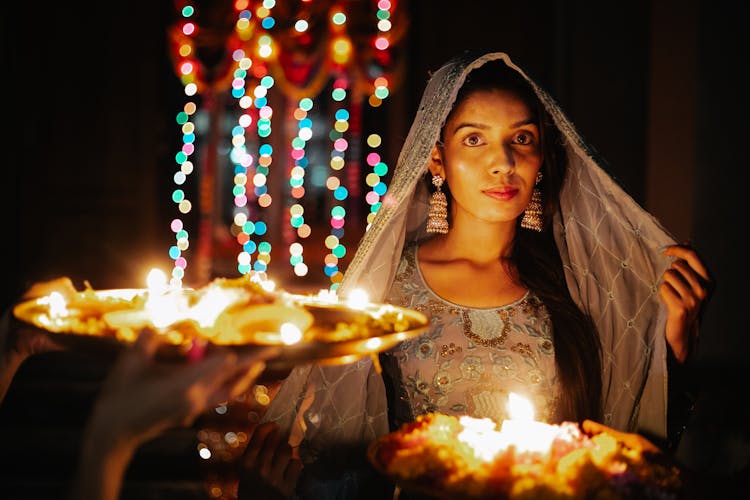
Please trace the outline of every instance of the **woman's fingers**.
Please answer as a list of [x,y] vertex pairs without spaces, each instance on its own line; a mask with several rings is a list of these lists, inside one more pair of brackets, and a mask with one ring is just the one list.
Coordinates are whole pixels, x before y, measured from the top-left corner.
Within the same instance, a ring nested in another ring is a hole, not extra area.
[[685,261],[689,266],[692,269],[705,280],[710,281],[710,275],[707,268],[695,250],[687,245],[670,245],[663,251],[664,255],[676,257]]
[[[292,449],[286,440],[282,441],[278,438],[277,440],[275,448],[272,452],[270,464],[270,471],[271,477],[276,478],[279,484],[283,484],[284,482],[286,469],[292,459]],[[276,435],[281,435],[278,431]]]
[[292,448],[276,423],[269,422],[257,425],[244,453],[242,464],[244,469],[242,483],[252,482],[258,488],[269,488],[285,499],[292,495],[303,468],[302,462],[294,457]]
[[[291,458],[287,465],[284,472],[284,485],[296,485],[299,479],[303,469],[303,465],[301,460],[295,458]],[[293,492],[293,487],[289,493]]]
[[670,285],[678,296],[696,302],[702,302],[708,297],[709,291],[709,287],[705,280],[692,268],[684,260],[676,260],[664,274],[664,282]]
[[616,438],[630,448],[639,450],[643,452],[658,453],[662,451],[649,440],[639,434],[622,432],[614,429],[603,424],[590,420],[584,420],[582,424],[582,428],[587,434],[592,435],[606,433]]
[[255,428],[246,448],[243,457],[243,464],[246,468],[253,469],[259,469],[260,456],[265,442],[269,435],[278,430],[278,425],[273,423],[268,422],[266,423],[258,424]]
[[665,279],[668,279],[670,284],[680,296],[690,293],[702,302],[709,299],[714,285],[707,267],[695,250],[685,245],[673,245],[668,247],[664,250],[664,254],[668,256],[676,257],[669,269],[669,274],[665,273]]
[[698,334],[701,315],[705,304],[709,300],[713,285],[707,268],[696,252],[688,245],[671,245],[664,250],[664,254],[675,258],[668,269],[664,272],[662,282],[659,289],[660,295],[667,308],[668,314],[665,332],[666,338],[673,352],[678,360],[683,362],[687,359]]

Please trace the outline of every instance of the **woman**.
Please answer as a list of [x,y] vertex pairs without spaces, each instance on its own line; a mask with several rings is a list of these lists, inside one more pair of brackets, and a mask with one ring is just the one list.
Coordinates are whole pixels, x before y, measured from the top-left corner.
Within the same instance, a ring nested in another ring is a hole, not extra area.
[[[686,363],[697,336],[701,310],[708,296],[709,275],[694,250],[680,245],[604,172],[555,102],[502,53],[467,54],[448,63],[432,76],[401,154],[386,198],[346,272],[339,294],[363,287],[374,301],[393,301],[425,311],[433,321],[430,331],[383,357],[388,390],[369,359],[343,367],[305,367],[292,372],[266,416],[289,429],[303,415],[304,445],[309,460],[325,455],[332,443],[344,448],[367,442],[388,431],[387,409],[394,425],[428,411],[504,418],[504,397],[510,391],[527,393],[534,402],[540,421],[595,419],[615,429],[658,437],[667,436],[667,357]],[[432,198],[421,180],[427,176],[434,186]]]

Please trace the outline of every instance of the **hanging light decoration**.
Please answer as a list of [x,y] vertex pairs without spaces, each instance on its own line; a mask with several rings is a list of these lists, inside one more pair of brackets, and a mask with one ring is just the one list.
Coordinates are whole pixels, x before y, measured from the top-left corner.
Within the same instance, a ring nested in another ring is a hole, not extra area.
[[[193,4],[187,1],[180,11],[181,19],[173,31],[173,39],[177,48],[176,52],[177,56],[176,61],[179,76],[184,87],[184,93],[187,98],[182,110],[176,115],[176,121],[181,128],[182,136],[182,146],[180,150],[175,156],[175,160],[179,168],[172,178],[176,186],[172,193],[172,200],[177,206],[179,213],[183,215],[189,213],[192,209],[192,203],[187,197],[182,187],[194,169],[191,157],[195,150],[195,125],[191,118],[196,114],[197,104],[193,98],[198,92],[198,73],[200,66],[195,56],[195,47],[192,38],[196,31],[196,26],[191,20],[195,12]],[[187,265],[187,261],[183,254],[189,247],[189,234],[181,217],[178,216],[172,220],[170,227],[175,236],[175,244],[170,247],[169,255],[173,262],[173,269],[171,275],[171,284],[177,287],[181,286]]]
[[290,261],[296,276],[307,276],[308,268],[303,256],[304,246],[295,239],[299,238],[303,240],[309,237],[311,233],[311,228],[304,220],[304,207],[300,201],[305,195],[304,180],[308,161],[305,150],[307,142],[312,138],[312,122],[308,115],[314,104],[311,98],[302,98],[292,113],[292,118],[297,124],[297,133],[291,142],[291,150],[290,155],[292,162],[288,175],[290,188],[290,197],[296,201],[289,208],[289,226],[291,230],[286,240],[289,245]]
[[[407,30],[403,8],[396,23],[397,0],[371,0],[367,2],[320,0],[300,0],[279,3],[275,0],[235,0],[232,4],[235,16],[233,32],[226,38],[226,52],[231,55],[231,68],[224,74],[214,71],[207,82],[205,68],[195,53],[194,35],[199,32],[192,1],[176,1],[182,17],[172,32],[173,57],[188,100],[176,118],[183,134],[183,144],[175,159],[180,168],[174,175],[175,188],[172,197],[181,215],[172,221],[175,243],[168,252],[173,261],[172,284],[182,284],[187,268],[187,251],[190,246],[187,222],[182,218],[194,208],[184,186],[193,170],[196,138],[201,136],[195,117],[201,107],[199,96],[208,90],[221,91],[222,87],[231,94],[234,103],[233,124],[226,127],[231,136],[227,162],[231,180],[231,220],[227,228],[241,249],[235,254],[239,273],[270,270],[272,242],[282,242],[289,253],[289,262],[296,276],[308,276],[309,268],[303,254],[313,232],[307,195],[320,193],[304,186],[311,160],[309,152],[313,131],[314,112],[325,113],[331,121],[329,132],[329,156],[325,184],[328,236],[322,236],[324,249],[323,270],[335,290],[343,276],[343,263],[347,253],[344,241],[347,218],[363,223],[358,202],[367,207],[366,230],[380,207],[380,202],[387,189],[385,181],[389,169],[379,150],[384,141],[379,133],[364,131],[363,106],[380,107],[401,78],[404,60],[392,52]],[[230,197],[200,184],[201,207]],[[272,91],[286,103],[282,113],[272,107]],[[200,227],[199,238],[214,237],[216,229]],[[284,140],[274,139],[274,127],[283,132]],[[286,190],[277,186],[280,178],[289,182]],[[279,121],[272,129],[274,117]],[[316,148],[323,144],[317,139]]]

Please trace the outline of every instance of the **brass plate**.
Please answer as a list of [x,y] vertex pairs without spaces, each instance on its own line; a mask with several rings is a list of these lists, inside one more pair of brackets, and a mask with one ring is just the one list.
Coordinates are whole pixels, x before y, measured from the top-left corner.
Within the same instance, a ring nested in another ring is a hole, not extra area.
[[[370,303],[360,309],[350,308],[341,303],[323,302],[309,296],[281,293],[277,302],[259,304],[233,305],[220,315],[211,327],[203,328],[193,320],[175,322],[165,329],[155,329],[164,334],[168,345],[167,353],[179,353],[189,349],[194,338],[203,338],[211,343],[237,349],[257,345],[276,345],[281,347],[281,355],[268,362],[269,369],[286,370],[298,364],[313,362],[324,364],[346,364],[368,355],[386,350],[405,340],[418,336],[429,326],[428,318],[416,310],[384,304]],[[18,303],[13,310],[15,318],[51,333],[57,342],[69,348],[80,350],[113,350],[133,342],[140,328],[151,326],[144,318],[143,305],[148,295],[147,289],[113,289],[109,290],[87,290],[68,300],[68,315],[63,317],[52,314],[48,296]],[[302,340],[292,344],[284,343],[279,332],[280,325],[289,321],[298,326],[302,334]]]

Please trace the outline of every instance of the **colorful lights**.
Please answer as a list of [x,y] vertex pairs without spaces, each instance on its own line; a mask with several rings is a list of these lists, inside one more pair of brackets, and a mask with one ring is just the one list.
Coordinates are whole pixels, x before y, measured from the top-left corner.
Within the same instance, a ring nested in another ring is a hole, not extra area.
[[[370,207],[370,212],[367,216],[367,228],[369,229],[375,215],[380,208],[382,204],[380,200],[385,194],[387,190],[387,185],[381,180],[388,172],[388,166],[382,160],[378,153],[373,151],[368,154],[366,158],[367,164],[372,168],[372,172],[367,175],[365,179],[366,184],[372,189],[365,194],[365,201]],[[382,141],[381,137],[377,134],[370,134],[367,139],[367,144],[370,148],[375,149],[381,145]]]
[[[340,259],[346,255],[346,247],[340,242],[344,235],[344,231],[346,210],[343,204],[348,198],[348,189],[341,184],[341,179],[337,173],[343,170],[346,165],[345,156],[349,146],[348,141],[344,138],[344,134],[349,128],[349,112],[344,108],[339,108],[335,113],[335,122],[333,128],[329,133],[329,138],[332,142],[331,158],[329,164],[332,171],[326,182],[326,187],[330,190],[335,201],[331,211],[330,228],[330,234],[325,240],[324,245],[330,252],[325,258],[324,274],[331,280],[331,290],[336,290],[344,275],[338,265]],[[347,98],[348,78],[341,76],[334,81],[331,93],[331,97],[334,102],[342,102]]]
[[[202,245],[207,238],[221,237],[216,224],[226,224],[240,248],[236,254],[238,272],[269,271],[272,244],[286,250],[295,276],[309,276],[306,250],[309,246],[324,247],[323,270],[334,291],[344,274],[346,217],[364,224],[363,208],[368,206],[366,231],[380,207],[386,188],[387,165],[378,150],[384,141],[377,133],[363,134],[363,106],[381,107],[401,73],[393,70],[391,53],[404,32],[393,16],[396,0],[379,0],[371,2],[329,2],[326,15],[314,16],[321,11],[308,0],[283,8],[285,20],[273,14],[278,0],[234,0],[234,31],[224,41],[230,64],[219,63],[209,72],[199,58],[195,43],[202,29],[191,1],[178,2],[180,18],[171,31],[175,72],[183,84],[186,102],[176,118],[182,133],[182,144],[174,159],[178,166],[173,176],[172,200],[179,215],[170,225],[176,239],[168,254],[173,261],[172,284],[181,285],[187,268],[187,251],[190,245],[187,223],[181,218],[200,206],[201,224],[192,241],[197,257],[194,268],[211,270],[219,245]],[[196,190],[188,189],[194,169],[199,168],[200,179],[213,174],[210,184],[202,181],[197,191],[201,203],[190,200]],[[215,126],[212,104],[219,102],[222,139],[206,132],[205,127]],[[313,116],[333,121],[326,132],[313,132]],[[366,38],[353,28],[369,21],[374,29]],[[211,161],[196,157],[197,151],[224,155]],[[231,94],[231,104],[222,104],[221,91]],[[207,100],[197,104],[204,94],[210,94]],[[201,146],[204,139],[215,143]],[[229,199],[233,205],[221,207]]]
[[[175,156],[175,160],[180,169],[173,175],[173,181],[177,187],[172,191],[172,200],[177,206],[178,212],[183,215],[188,214],[192,209],[192,204],[181,187],[183,186],[194,169],[190,158],[195,150],[195,125],[191,120],[197,110],[197,104],[189,99],[176,116],[176,122],[181,127],[182,137],[182,146],[180,150]],[[194,22],[186,21],[181,26],[179,30],[183,37],[177,42],[178,46],[177,52],[180,58],[176,63],[178,68],[178,73],[183,84],[185,96],[192,97],[198,92],[197,77],[197,65],[194,60],[189,58],[195,53],[191,36],[197,32]],[[168,255],[173,261],[170,284],[176,287],[181,287],[187,266],[187,261],[183,254],[189,247],[189,234],[184,226],[184,222],[179,217],[172,220],[170,227],[175,237],[175,244],[169,248]],[[181,15],[186,19],[190,19],[195,12],[193,5],[187,4],[181,9]]]
[[[308,115],[314,105],[312,99],[305,97],[300,100],[298,105],[292,112],[292,116],[297,123],[297,134],[291,141],[291,150],[290,154],[292,162],[289,171],[290,197],[295,200],[301,200],[305,194],[304,179],[308,162],[305,150],[307,143],[313,136],[312,122]],[[304,207],[299,203],[294,203],[289,208],[289,224],[296,232],[296,237],[304,239],[310,236],[312,232],[310,226],[304,222]],[[303,250],[303,245],[295,241],[289,245],[290,263],[296,276],[307,276],[309,267],[304,263]],[[294,236],[286,238],[289,241],[293,240]]]

